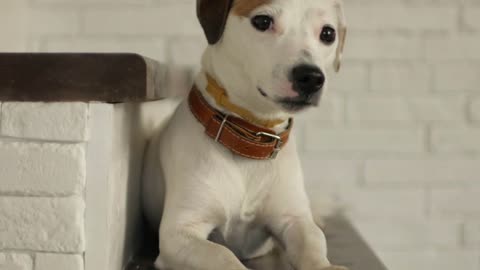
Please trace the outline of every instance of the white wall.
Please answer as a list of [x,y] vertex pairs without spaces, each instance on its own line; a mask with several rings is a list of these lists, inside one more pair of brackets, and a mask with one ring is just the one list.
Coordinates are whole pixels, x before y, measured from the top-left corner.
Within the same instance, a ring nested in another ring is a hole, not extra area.
[[[347,203],[352,216],[368,239],[392,269],[455,269],[478,270],[480,265],[480,49],[480,7],[476,0],[369,0],[359,1],[347,0],[347,12],[350,28],[346,50],[346,58],[341,75],[336,77],[321,109],[310,112],[297,126],[309,186],[315,200],[319,190],[328,190]],[[135,51],[158,60],[181,65],[197,65],[205,42],[194,18],[194,0],[29,0],[27,10],[27,23],[28,34],[24,39],[13,38],[17,33],[0,28],[3,40],[18,40],[14,49],[40,51]],[[1,1],[0,12],[14,8]],[[22,13],[26,9],[15,9]]]

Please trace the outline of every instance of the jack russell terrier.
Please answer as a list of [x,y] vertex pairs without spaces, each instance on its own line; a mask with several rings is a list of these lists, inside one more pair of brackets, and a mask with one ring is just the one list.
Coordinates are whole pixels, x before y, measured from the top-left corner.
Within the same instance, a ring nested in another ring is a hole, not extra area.
[[341,0],[197,0],[197,13],[209,44],[202,58],[202,68],[189,95],[176,109],[168,123],[152,140],[146,154],[144,173],[144,206],[148,221],[159,233],[160,254],[155,264],[157,268],[164,270],[248,270],[240,261],[266,255],[274,246],[281,247],[293,269],[300,270],[345,269],[331,264],[328,259],[325,235],[315,222],[304,187],[303,177],[294,139],[291,131],[294,125],[293,115],[319,103],[320,97],[327,85],[326,70],[339,70],[346,32],[346,27]]

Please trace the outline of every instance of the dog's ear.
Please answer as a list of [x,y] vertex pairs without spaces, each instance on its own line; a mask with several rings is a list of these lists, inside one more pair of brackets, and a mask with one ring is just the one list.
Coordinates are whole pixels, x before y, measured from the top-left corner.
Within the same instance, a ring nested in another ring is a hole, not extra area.
[[210,45],[215,44],[219,42],[224,32],[228,16],[232,6],[234,0],[197,0],[197,15],[201,25],[205,33],[207,39]]
[[345,15],[344,13],[343,2],[342,0],[336,0],[335,3],[335,10],[337,14],[338,24],[338,40],[339,40],[337,49],[336,53],[336,57],[334,63],[334,68],[337,73],[340,70],[343,52],[345,44],[347,29],[347,25]]

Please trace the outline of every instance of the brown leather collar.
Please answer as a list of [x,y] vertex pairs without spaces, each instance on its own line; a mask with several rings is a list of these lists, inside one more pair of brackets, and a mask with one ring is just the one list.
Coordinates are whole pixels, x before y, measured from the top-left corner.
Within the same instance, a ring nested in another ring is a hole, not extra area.
[[201,124],[205,127],[205,131],[208,136],[220,143],[233,152],[238,155],[252,159],[263,160],[275,159],[282,148],[288,141],[292,125],[292,119],[286,131],[277,135],[274,131],[254,125],[240,118],[223,114],[209,105],[198,89],[194,86],[189,95],[189,105],[193,114]]

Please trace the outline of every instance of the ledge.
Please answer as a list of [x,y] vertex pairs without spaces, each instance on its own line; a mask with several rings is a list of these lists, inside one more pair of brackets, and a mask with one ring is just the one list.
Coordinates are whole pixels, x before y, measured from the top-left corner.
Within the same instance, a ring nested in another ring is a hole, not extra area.
[[158,78],[160,72],[158,63],[136,54],[68,54],[42,53],[38,54],[28,53],[0,53],[0,101],[43,101],[48,102],[71,101],[79,101],[122,102],[151,100],[159,98],[157,94]]

